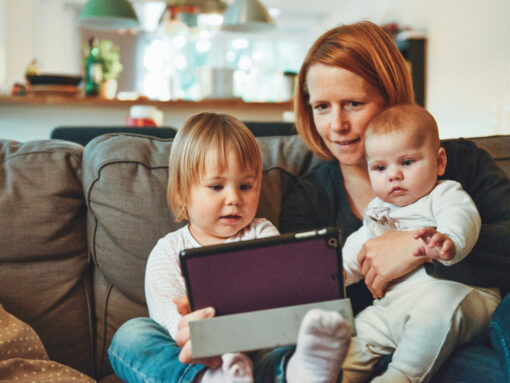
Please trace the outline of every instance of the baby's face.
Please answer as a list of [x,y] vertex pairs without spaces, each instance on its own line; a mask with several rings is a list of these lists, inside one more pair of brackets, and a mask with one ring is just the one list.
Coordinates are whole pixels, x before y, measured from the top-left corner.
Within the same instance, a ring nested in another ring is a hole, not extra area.
[[380,199],[398,206],[406,206],[416,201],[430,192],[436,184],[438,175],[443,174],[446,161],[444,149],[436,149],[430,139],[422,140],[416,138],[411,128],[408,132],[394,132],[387,134],[377,134],[371,133],[367,134],[365,144],[369,175],[374,192]]

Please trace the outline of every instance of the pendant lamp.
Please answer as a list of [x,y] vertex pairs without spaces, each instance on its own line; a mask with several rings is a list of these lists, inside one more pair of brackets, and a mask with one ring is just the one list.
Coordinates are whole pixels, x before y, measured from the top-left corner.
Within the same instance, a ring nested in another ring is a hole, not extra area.
[[224,20],[221,28],[222,30],[238,32],[249,32],[269,30],[276,28],[273,21],[266,8],[257,0],[235,0],[235,2],[229,6],[227,8],[224,14]]
[[82,9],[79,18],[79,25],[88,29],[101,30],[112,30],[137,28],[139,26],[139,22],[135,12],[131,4],[128,0],[88,0]]

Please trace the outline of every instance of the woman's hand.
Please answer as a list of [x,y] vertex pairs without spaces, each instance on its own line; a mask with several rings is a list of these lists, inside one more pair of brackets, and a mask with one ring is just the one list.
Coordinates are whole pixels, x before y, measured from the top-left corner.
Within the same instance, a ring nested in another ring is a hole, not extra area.
[[416,249],[421,245],[421,241],[414,238],[417,231],[387,231],[378,237],[366,241],[358,255],[358,260],[360,267],[361,274],[365,277],[365,283],[372,294],[374,298],[380,298],[384,296],[386,286],[392,281],[414,270],[429,260],[425,257],[417,257],[413,255]]
[[178,330],[175,341],[181,349],[179,356],[180,363],[186,363],[184,364],[197,363],[203,364],[210,368],[216,368],[220,366],[222,362],[220,356],[196,360],[192,360],[189,322],[195,320],[210,318],[214,317],[215,313],[214,309],[211,307],[206,308],[192,312],[190,311],[189,302],[186,296],[174,299],[174,303],[176,304],[178,312],[183,316],[178,325]]

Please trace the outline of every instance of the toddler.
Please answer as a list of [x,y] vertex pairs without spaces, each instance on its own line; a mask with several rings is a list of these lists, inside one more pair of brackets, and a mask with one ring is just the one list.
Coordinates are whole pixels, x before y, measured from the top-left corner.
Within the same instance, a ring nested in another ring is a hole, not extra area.
[[[200,113],[190,118],[178,132],[173,142],[169,162],[169,177],[167,195],[168,204],[178,221],[183,220],[189,222],[184,227],[167,235],[159,240],[149,256],[145,278],[145,291],[150,317],[166,329],[175,340],[179,323],[186,310],[179,307],[186,292],[178,255],[182,249],[279,235],[276,228],[266,219],[255,218],[261,188],[262,168],[261,153],[255,138],[245,125],[231,116],[214,113]],[[322,312],[312,311],[306,317],[301,327],[297,350],[291,359],[290,381],[300,382],[329,382],[331,377],[336,377],[349,342],[350,330],[348,325],[337,312]],[[253,361],[244,353],[230,353],[221,356],[222,364],[219,368],[206,368],[193,378],[192,382],[253,382]],[[314,380],[325,374],[329,375],[319,380]],[[187,378],[191,375],[190,370],[186,370]]]
[[[481,220],[473,201],[456,181],[438,181],[438,177],[444,174],[447,161],[445,150],[441,148],[436,121],[426,110],[416,105],[399,105],[385,110],[370,122],[365,133],[365,149],[369,175],[376,198],[369,203],[364,215],[363,227],[347,238],[343,251],[346,285],[362,280],[357,257],[365,241],[378,236],[388,230],[415,230],[415,239],[422,243],[414,252],[414,256],[425,256],[447,265],[459,262],[473,249],[480,231]],[[356,333],[343,365],[343,382],[362,382],[368,378],[379,358],[394,353],[386,373],[371,381],[376,382],[427,382],[458,344],[474,341],[485,335],[490,318],[500,299],[499,290],[478,288],[451,281],[438,279],[427,274],[424,266],[386,286],[386,295],[358,314],[355,320]]]

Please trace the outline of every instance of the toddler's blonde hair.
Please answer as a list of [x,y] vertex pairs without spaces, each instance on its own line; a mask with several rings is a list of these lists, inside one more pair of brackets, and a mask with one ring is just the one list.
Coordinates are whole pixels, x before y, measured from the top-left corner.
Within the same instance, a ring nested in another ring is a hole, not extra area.
[[186,207],[189,202],[189,195],[193,184],[199,181],[205,171],[206,154],[211,150],[215,150],[218,154],[218,164],[220,168],[228,167],[228,157],[229,151],[233,151],[237,160],[242,167],[253,169],[256,173],[257,178],[255,186],[260,190],[262,174],[262,161],[260,149],[254,136],[244,123],[232,116],[220,113],[203,112],[190,117],[174,138],[169,158],[169,174],[167,192],[167,202],[177,221],[189,220]]

